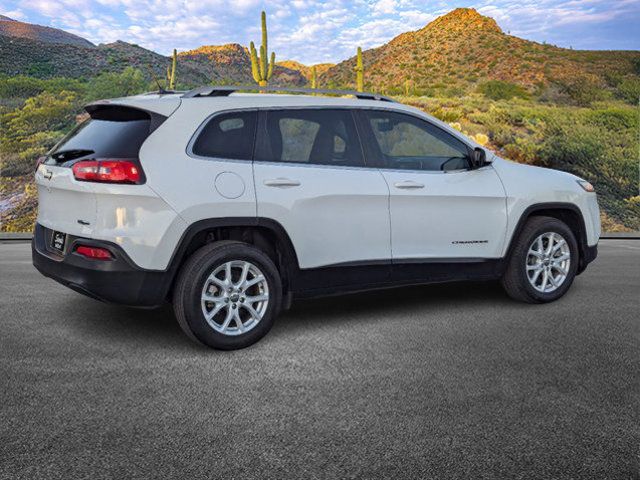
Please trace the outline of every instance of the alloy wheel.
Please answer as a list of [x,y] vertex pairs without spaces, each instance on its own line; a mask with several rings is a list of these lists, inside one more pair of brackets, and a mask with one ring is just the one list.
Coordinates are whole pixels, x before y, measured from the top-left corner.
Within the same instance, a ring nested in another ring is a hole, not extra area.
[[544,293],[549,293],[558,289],[567,279],[569,272],[571,260],[571,254],[568,242],[563,236],[556,232],[547,232],[540,235],[534,240],[530,246],[526,256],[526,269],[527,277],[531,285],[538,291]]
[[269,303],[269,291],[267,279],[257,266],[249,262],[241,260],[234,260],[225,263],[216,268],[206,280],[202,291],[201,300],[202,313],[210,326],[219,333],[232,336],[243,334],[253,329],[258,324],[265,314]]

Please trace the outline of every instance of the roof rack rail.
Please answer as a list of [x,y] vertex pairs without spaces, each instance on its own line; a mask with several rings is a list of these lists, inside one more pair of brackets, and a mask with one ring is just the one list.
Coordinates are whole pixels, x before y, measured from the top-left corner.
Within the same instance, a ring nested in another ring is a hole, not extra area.
[[244,85],[240,86],[207,86],[199,87],[189,91],[182,95],[182,98],[228,96],[234,92],[243,91],[276,92],[310,94],[337,95],[351,95],[359,99],[366,100],[375,100],[380,101],[395,102],[395,100],[385,96],[373,93],[348,90],[318,89],[304,88],[294,88],[271,86],[262,87],[255,85]]

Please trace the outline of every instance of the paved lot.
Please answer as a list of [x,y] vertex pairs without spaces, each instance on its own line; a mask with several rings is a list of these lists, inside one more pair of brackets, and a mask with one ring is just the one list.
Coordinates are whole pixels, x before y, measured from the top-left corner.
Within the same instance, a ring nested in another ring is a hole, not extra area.
[[599,259],[576,281],[571,291],[554,305],[534,306],[513,303],[493,284],[462,284],[420,287],[299,303],[278,322],[268,337],[254,347],[238,352],[214,352],[190,343],[175,324],[170,309],[140,311],[102,304],[84,297],[40,276],[31,266],[28,244],[0,244],[0,478],[362,478],[585,478],[640,479],[640,240],[603,240]]

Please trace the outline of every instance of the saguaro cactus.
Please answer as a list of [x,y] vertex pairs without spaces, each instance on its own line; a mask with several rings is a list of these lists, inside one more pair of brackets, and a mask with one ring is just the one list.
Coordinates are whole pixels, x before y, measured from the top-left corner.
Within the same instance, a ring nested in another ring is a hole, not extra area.
[[177,59],[177,50],[173,49],[172,59],[171,72],[169,80],[169,88],[170,90],[174,90],[176,86],[176,81]]
[[311,75],[312,73],[311,80],[311,88],[313,89],[317,89],[318,85],[317,84],[317,69],[315,65],[312,68]]
[[170,66],[167,66],[165,85],[168,90],[174,90],[176,85],[176,80],[177,58],[177,52],[174,48],[172,55],[172,62]]
[[362,56],[362,51],[361,47],[357,47],[357,55],[355,71],[356,71],[356,89],[360,92],[364,91],[364,70]]
[[272,75],[275,62],[275,52],[271,53],[270,62],[268,59],[267,36],[266,13],[262,10],[261,15],[262,43],[260,49],[260,53],[259,58],[255,47],[254,42],[250,42],[250,54],[252,71],[252,75],[255,81],[261,86],[266,86]]

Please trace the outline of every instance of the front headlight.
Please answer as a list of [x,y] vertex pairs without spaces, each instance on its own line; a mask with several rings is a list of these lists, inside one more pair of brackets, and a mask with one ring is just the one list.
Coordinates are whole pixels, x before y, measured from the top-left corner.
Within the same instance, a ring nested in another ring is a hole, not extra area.
[[589,182],[585,180],[577,180],[577,183],[587,192],[591,192],[589,193],[595,192],[595,189],[593,185]]

